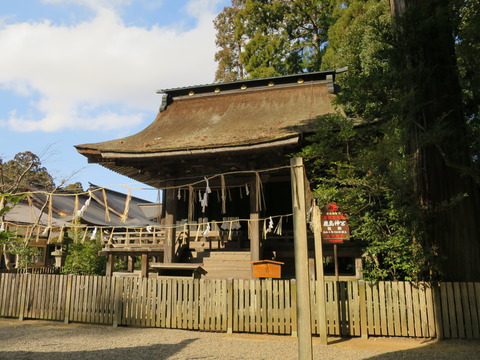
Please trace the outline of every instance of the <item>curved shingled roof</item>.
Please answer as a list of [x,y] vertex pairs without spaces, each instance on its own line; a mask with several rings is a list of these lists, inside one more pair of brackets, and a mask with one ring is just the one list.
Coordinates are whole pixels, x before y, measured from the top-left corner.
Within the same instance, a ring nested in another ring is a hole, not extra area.
[[[292,83],[276,85],[271,77],[264,85],[255,84],[243,90],[230,90],[196,94],[194,88],[184,88],[186,92],[194,91],[195,95],[177,96],[169,99],[170,103],[163,112],[159,112],[154,122],[144,130],[136,134],[122,139],[76,146],[77,150],[87,156],[93,152],[100,154],[109,153],[131,154],[150,153],[157,153],[175,151],[260,144],[297,135],[308,123],[319,115],[336,112],[331,102],[334,96],[327,91],[326,72],[322,72],[323,81],[309,80],[307,75],[297,75]],[[300,78],[304,81],[300,84],[296,82]],[[171,92],[179,93],[180,89],[175,89]],[[169,89],[164,92],[169,96]]]
[[79,145],[75,146],[79,152],[89,158],[89,162],[100,163],[106,167],[132,177],[134,165],[128,165],[131,170],[122,167],[121,159],[128,160],[153,158],[160,159],[173,156],[188,156],[194,154],[232,152],[248,149],[263,148],[289,142],[295,144],[300,133],[309,132],[312,121],[320,115],[336,112],[332,104],[333,96],[333,82],[336,71],[318,72],[263,79],[259,79],[172,89],[159,91],[162,95],[163,102],[160,111],[152,124],[137,134],[120,139],[97,143]]

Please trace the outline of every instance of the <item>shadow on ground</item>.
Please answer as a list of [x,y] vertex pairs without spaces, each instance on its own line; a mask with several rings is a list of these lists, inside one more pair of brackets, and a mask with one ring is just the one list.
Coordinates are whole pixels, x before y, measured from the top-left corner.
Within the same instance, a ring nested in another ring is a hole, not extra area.
[[440,359],[457,360],[480,360],[480,342],[476,341],[458,340],[448,340],[446,341],[437,342],[414,349],[403,350],[386,353],[376,356],[370,357],[369,360],[387,360],[391,359],[420,360]]
[[191,343],[198,339],[187,339],[175,344],[158,344],[150,346],[144,346],[130,347],[101,350],[77,351],[54,352],[20,351],[0,351],[0,359],[21,359],[50,360],[80,359],[84,360],[91,359],[129,359],[133,360],[144,359],[157,359],[164,360],[168,359],[176,354]]
[[[330,339],[328,347],[335,347],[339,349],[345,349],[356,350],[361,358],[367,360],[388,360],[392,359],[417,360],[443,359],[454,360],[480,360],[480,340],[448,340],[440,341],[433,339],[392,338],[378,338],[372,337],[367,340],[356,338],[338,338]],[[378,355],[366,355],[372,350],[378,352]],[[364,356],[360,355],[365,352]]]

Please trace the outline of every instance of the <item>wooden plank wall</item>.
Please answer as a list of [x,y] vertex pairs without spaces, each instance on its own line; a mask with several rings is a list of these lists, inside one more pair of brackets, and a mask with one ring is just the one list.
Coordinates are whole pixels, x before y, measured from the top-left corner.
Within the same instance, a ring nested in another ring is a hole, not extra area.
[[[214,280],[183,278],[153,278],[147,279],[136,277],[114,278],[105,277],[27,274],[5,274],[0,274],[0,316],[88,323],[171,328],[224,332],[239,332],[281,334],[296,334],[296,301],[295,280],[264,280],[222,279]],[[339,336],[398,336],[431,338],[480,339],[480,283],[440,283],[435,286],[426,283],[384,282],[361,284],[353,282],[326,282],[325,289],[328,334]],[[311,282],[312,333],[318,334],[317,314],[318,308],[314,283]]]
[[439,310],[437,315],[441,324],[439,330],[441,338],[466,339],[480,339],[480,283],[459,283],[443,282],[438,285],[436,292],[438,297],[438,304]]
[[296,309],[291,305],[295,302],[291,297],[296,295],[292,291],[292,280],[251,280],[235,279],[233,282],[233,319],[232,323],[234,332],[247,332],[277,334],[290,334],[297,329],[292,320],[292,312]]

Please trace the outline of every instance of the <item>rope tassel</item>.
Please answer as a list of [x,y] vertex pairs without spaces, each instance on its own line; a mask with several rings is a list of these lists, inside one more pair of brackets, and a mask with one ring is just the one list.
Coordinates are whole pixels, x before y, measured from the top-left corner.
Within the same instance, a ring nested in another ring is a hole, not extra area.
[[111,221],[110,216],[106,193],[105,188],[102,188],[102,195],[104,200],[105,212],[105,219],[108,223],[109,222]]
[[226,192],[225,194],[226,188],[224,175],[221,175],[221,190],[222,208],[222,214],[226,214]]
[[283,216],[281,216],[278,223],[277,224],[277,225],[274,230],[274,233],[277,235],[282,235],[282,226]]
[[123,223],[125,223],[128,217],[129,208],[130,204],[131,197],[132,197],[131,193],[131,189],[128,189],[128,192],[127,197],[125,203],[125,208],[124,212],[121,217],[122,224]]

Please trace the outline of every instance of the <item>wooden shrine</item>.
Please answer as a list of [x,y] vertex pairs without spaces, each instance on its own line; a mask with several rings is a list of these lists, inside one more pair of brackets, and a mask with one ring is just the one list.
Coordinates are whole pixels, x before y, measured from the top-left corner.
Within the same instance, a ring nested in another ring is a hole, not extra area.
[[[333,113],[334,83],[336,70],[268,78],[159,90],[161,105],[155,121],[141,132],[121,139],[76,146],[77,151],[88,158],[89,163],[96,163],[138,181],[163,190],[162,214],[159,226],[163,235],[157,244],[141,238],[129,244],[112,243],[102,251],[112,261],[115,256],[143,257],[142,274],[146,276],[150,262],[170,264],[179,263],[203,263],[208,276],[253,278],[252,262],[267,260],[284,262],[283,272],[286,276],[294,274],[293,255],[291,182],[289,156],[304,144],[305,135],[314,131],[318,116]],[[242,273],[233,273],[228,270],[243,267]]]

